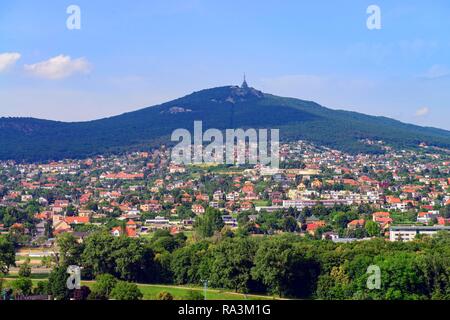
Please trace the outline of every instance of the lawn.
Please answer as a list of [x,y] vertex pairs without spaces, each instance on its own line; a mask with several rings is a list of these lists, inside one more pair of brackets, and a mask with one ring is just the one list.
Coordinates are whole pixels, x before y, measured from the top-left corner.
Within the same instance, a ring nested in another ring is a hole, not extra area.
[[[34,287],[35,286],[36,286],[38,282],[45,281],[49,280],[48,279],[48,274],[32,274],[30,278],[31,278]],[[6,282],[5,283],[11,282],[17,279],[19,275],[15,274],[11,274],[4,276],[0,276],[0,279],[2,279]]]
[[[157,294],[164,291],[171,293],[175,300],[181,300],[186,299],[189,295],[190,291],[197,291],[203,294],[204,292],[203,288],[195,287],[188,287],[165,285],[137,284],[144,296],[144,300],[156,300]],[[269,296],[251,295],[246,295],[214,289],[207,289],[207,300],[270,300],[275,298]],[[48,274],[34,274],[31,276],[34,287],[40,281],[48,281]],[[12,281],[18,278],[18,275],[8,275],[2,278],[7,282]],[[94,281],[82,281],[82,285],[91,286]]]
[[253,201],[253,204],[256,206],[260,207],[269,206],[269,201],[265,200],[257,200]]
[[391,217],[393,220],[395,224],[416,224],[417,222],[417,218],[416,220],[417,214],[413,212],[412,213],[408,212],[404,213],[393,212],[392,214],[391,212]]
[[[175,300],[181,300],[186,299],[191,291],[197,291],[203,294],[204,293],[203,288],[185,287],[174,286],[158,285],[143,285],[138,285],[138,286],[144,296],[144,300],[155,300],[158,293],[163,291],[171,293],[174,296]],[[272,297],[259,296],[255,295],[250,295],[236,294],[231,292],[227,292],[219,290],[208,289],[206,294],[207,300],[255,300],[272,299]]]
[[[49,274],[41,274],[35,273],[37,274],[33,274],[29,277],[33,280],[38,280],[42,281],[44,280],[48,280]],[[7,275],[0,278],[2,278],[6,280],[13,280],[18,278],[19,277],[18,274],[9,274]]]

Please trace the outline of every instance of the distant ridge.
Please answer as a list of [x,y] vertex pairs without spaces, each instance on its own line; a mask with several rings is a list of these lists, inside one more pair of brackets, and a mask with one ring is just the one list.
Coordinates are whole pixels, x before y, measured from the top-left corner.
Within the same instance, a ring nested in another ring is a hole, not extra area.
[[65,158],[83,158],[103,153],[126,151],[169,143],[172,130],[179,128],[192,129],[194,120],[202,120],[205,128],[279,128],[282,140],[302,139],[326,146],[352,153],[366,152],[371,153],[382,153],[380,146],[363,143],[363,139],[380,140],[396,148],[416,148],[422,143],[437,147],[450,148],[450,132],[446,130],[416,126],[384,117],[370,116],[354,112],[328,109],[314,102],[271,95],[250,87],[245,80],[242,86],[227,86],[202,90],[166,103],[108,118],[85,122],[73,122],[69,123],[29,118],[0,118],[0,160],[33,161],[58,160]]

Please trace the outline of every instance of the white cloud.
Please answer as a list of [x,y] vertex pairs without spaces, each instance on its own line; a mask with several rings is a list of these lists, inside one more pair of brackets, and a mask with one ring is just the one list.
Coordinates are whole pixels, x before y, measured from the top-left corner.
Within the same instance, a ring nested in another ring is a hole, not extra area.
[[447,66],[441,65],[433,65],[433,66],[429,68],[423,76],[423,78],[430,79],[435,79],[445,77],[450,75],[450,70]]
[[84,58],[73,59],[69,56],[59,55],[48,60],[34,64],[24,66],[25,70],[26,71],[38,77],[52,80],[56,80],[66,78],[71,76],[75,74],[85,74],[90,73],[91,67],[88,61]]
[[21,54],[17,53],[1,53],[0,56],[0,72],[6,71],[9,67],[13,66],[21,57]]
[[424,107],[422,108],[421,108],[417,110],[416,109],[415,116],[418,117],[422,117],[428,115],[430,113],[430,109],[428,107]]

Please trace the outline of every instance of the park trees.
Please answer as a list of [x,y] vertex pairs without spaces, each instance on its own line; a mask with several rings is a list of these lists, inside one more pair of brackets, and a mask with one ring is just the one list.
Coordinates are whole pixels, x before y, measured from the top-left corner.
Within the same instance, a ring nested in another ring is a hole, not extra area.
[[333,212],[331,216],[333,223],[338,229],[345,229],[347,228],[347,224],[353,220],[358,218],[358,214],[357,214],[353,212]]
[[67,269],[64,267],[56,266],[50,274],[48,283],[49,283],[48,291],[52,295],[55,300],[66,300],[70,298],[70,293],[67,287],[67,277],[68,279]]
[[173,235],[167,230],[159,230],[154,233],[150,243],[154,251],[159,253],[167,251],[168,252],[172,252],[176,249],[184,245],[187,238],[181,233],[177,235]]
[[93,284],[91,288],[91,292],[89,296],[89,299],[96,300],[108,300],[113,289],[116,285],[117,283],[117,279],[113,276],[109,274],[101,274],[103,275],[98,275],[95,279],[95,283]]
[[105,232],[98,232],[92,234],[85,240],[85,244],[84,249],[81,256],[83,266],[89,270],[94,276],[100,274],[108,273],[115,274],[114,266],[115,264],[112,255],[114,248],[113,244],[114,238],[109,234]]
[[316,280],[318,269],[318,263],[310,258],[305,256],[305,251],[301,248],[296,246],[292,237],[277,237],[262,242],[257,250],[254,261],[255,266],[252,270],[252,274],[254,278],[261,281],[267,288],[269,292],[282,296],[306,297],[310,295]]
[[14,281],[13,280],[11,285],[14,293],[16,295],[20,295],[27,296],[31,294],[32,292],[33,285],[31,279],[26,277],[20,277]]
[[237,292],[246,292],[250,289],[252,280],[251,271],[253,264],[253,260],[256,254],[257,246],[256,242],[248,238],[236,238],[234,239],[227,239],[223,241],[213,249],[211,264],[211,276],[210,280],[212,285],[217,287],[235,290]]
[[368,235],[371,237],[379,236],[381,231],[379,224],[373,221],[367,221],[365,225],[365,229],[366,229]]
[[317,298],[322,299],[330,300],[337,299],[341,300],[348,299],[351,295],[351,280],[342,265],[333,267],[330,273],[321,275],[318,280],[316,293],[315,294]]
[[441,215],[446,218],[450,218],[450,205],[447,205],[443,207],[440,211]]
[[379,298],[387,300],[416,300],[426,298],[426,294],[423,290],[424,281],[423,274],[420,270],[418,263],[418,257],[415,253],[409,252],[387,252],[376,258],[374,264],[380,267],[381,271],[381,288],[379,292],[369,291],[368,295],[374,295],[375,298]]
[[200,237],[205,238],[213,236],[215,232],[220,231],[225,226],[223,221],[221,212],[219,210],[209,207],[208,207],[204,215],[197,217],[196,221],[194,226],[197,233]]
[[295,232],[299,230],[299,226],[297,221],[294,217],[290,216],[289,216],[283,219],[283,230],[287,232]]
[[209,244],[206,242],[200,242],[178,249],[173,252],[170,266],[173,276],[174,283],[179,284],[186,284],[190,283],[195,284],[199,284],[201,279],[208,277],[210,268],[211,253],[209,249]]
[[115,237],[106,232],[97,232],[88,237],[85,242],[85,246],[81,255],[83,268],[85,267],[85,273],[94,276],[107,273],[124,280],[131,281],[150,281],[156,277],[155,271],[156,271],[155,255],[151,247],[146,240],[137,239],[125,237]]
[[30,260],[28,257],[22,265],[20,265],[19,271],[18,273],[19,277],[29,278],[31,275],[32,269],[31,271]]
[[59,249],[59,263],[61,266],[78,265],[81,263],[81,255],[83,251],[83,245],[78,243],[75,237],[70,233],[63,233],[57,237],[57,245]]
[[15,250],[13,242],[6,236],[4,236],[0,235],[0,273],[5,273],[6,275],[9,271],[9,267],[15,265]]
[[[289,234],[260,237],[226,237],[185,243],[171,251],[164,246],[146,240],[121,237],[116,238],[107,233],[96,232],[85,240],[85,246],[81,257],[84,275],[97,275],[96,282],[92,287],[91,298],[106,299],[124,299],[130,295],[123,292],[133,292],[129,284],[125,285],[118,279],[132,282],[189,284],[198,285],[207,279],[212,287],[243,292],[268,292],[282,296],[298,298],[343,299],[448,299],[450,290],[450,235],[443,233],[432,238],[424,237],[408,243],[393,242],[377,239],[343,244],[302,238],[293,234]],[[69,298],[66,286],[67,275],[65,267],[57,266],[50,276],[49,291],[58,299]],[[368,269],[371,265],[381,269],[381,287],[375,290],[368,288]],[[161,252],[155,252],[154,243],[159,245]],[[161,238],[166,238],[167,234],[161,232]],[[120,284],[121,289],[114,289]]]
[[128,282],[123,281],[119,281],[114,287],[111,292],[110,297],[111,299],[118,300],[139,300],[143,298],[143,295],[136,284]]
[[36,295],[48,295],[49,293],[49,285],[48,281],[39,281],[33,289],[33,294]]

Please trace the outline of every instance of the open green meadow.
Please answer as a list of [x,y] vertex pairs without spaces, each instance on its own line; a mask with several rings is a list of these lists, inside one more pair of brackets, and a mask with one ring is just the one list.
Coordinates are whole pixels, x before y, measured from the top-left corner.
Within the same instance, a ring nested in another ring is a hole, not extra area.
[[[204,294],[204,289],[199,287],[189,287],[165,285],[142,284],[138,284],[138,287],[144,296],[144,300],[156,300],[157,295],[161,292],[168,292],[173,296],[175,300],[184,300],[188,299],[191,292],[194,291]],[[206,296],[207,300],[270,300],[275,298],[269,296],[251,295],[247,295],[214,289],[208,289]],[[48,274],[33,274],[31,277],[34,286],[36,286],[39,281],[48,281]],[[19,276],[15,274],[11,274],[3,277],[6,283],[15,280]],[[82,281],[82,285],[90,287],[95,282],[91,281]]]

